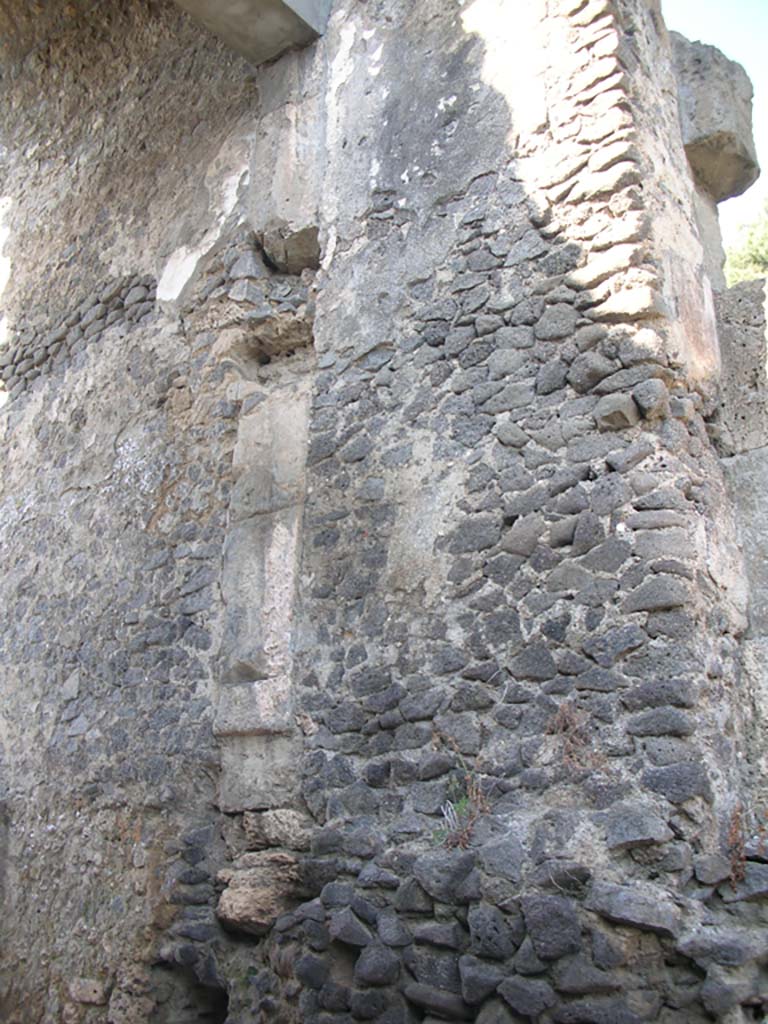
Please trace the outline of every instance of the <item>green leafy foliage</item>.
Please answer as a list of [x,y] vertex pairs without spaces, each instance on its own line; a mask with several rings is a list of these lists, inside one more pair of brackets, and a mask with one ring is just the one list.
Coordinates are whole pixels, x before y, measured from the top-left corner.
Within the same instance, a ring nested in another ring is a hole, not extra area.
[[768,276],[768,200],[766,200],[762,213],[752,224],[745,226],[739,242],[728,250],[725,268],[726,277],[729,287],[737,283],[761,277]]

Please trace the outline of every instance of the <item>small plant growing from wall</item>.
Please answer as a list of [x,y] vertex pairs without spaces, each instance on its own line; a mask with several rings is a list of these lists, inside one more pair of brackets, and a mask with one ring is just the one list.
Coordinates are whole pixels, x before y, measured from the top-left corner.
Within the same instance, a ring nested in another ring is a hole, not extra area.
[[737,803],[730,816],[727,837],[727,847],[730,864],[730,879],[731,885],[734,889],[744,880],[746,860],[745,849],[745,832],[743,807],[741,803]]
[[476,772],[466,762],[451,738],[436,734],[436,742],[450,747],[456,754],[459,767],[449,782],[449,799],[444,802],[440,808],[444,824],[434,832],[434,841],[448,848],[466,849],[470,844],[478,819],[491,811],[488,797],[483,791],[481,781]]
[[605,759],[603,755],[595,751],[589,727],[590,717],[586,712],[578,708],[569,700],[560,705],[547,726],[547,732],[555,737],[558,742],[565,767],[576,770],[594,770],[604,767]]

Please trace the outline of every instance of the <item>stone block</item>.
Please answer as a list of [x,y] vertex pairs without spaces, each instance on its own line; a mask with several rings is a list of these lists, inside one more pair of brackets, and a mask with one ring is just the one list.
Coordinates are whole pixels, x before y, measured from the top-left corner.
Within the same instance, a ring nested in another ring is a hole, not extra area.
[[611,921],[665,936],[674,937],[679,933],[682,919],[681,913],[670,897],[657,888],[637,885],[631,886],[623,886],[610,883],[595,883],[589,896],[585,902],[585,906]]
[[269,852],[247,854],[238,861],[233,869],[228,869],[219,873],[219,881],[224,883],[226,887],[220,897],[216,915],[226,927],[256,935],[266,934],[278,917],[295,902],[298,889],[298,860],[286,852],[268,851]]
[[608,431],[626,429],[637,424],[640,417],[638,409],[634,401],[630,395],[622,394],[609,394],[600,399],[593,413],[598,428],[602,431]]
[[235,50],[256,64],[273,59],[290,47],[307,45],[323,33],[330,6],[330,0],[175,0],[178,4],[198,21]]
[[768,441],[768,343],[766,282],[765,278],[738,284],[717,294],[715,300],[722,365],[720,404],[716,421],[717,429],[716,442],[721,454],[728,456],[743,453],[765,446]]
[[249,810],[268,809],[290,805],[295,796],[299,782],[296,766],[301,755],[302,743],[300,737],[283,735],[274,736],[262,735],[258,736],[230,736],[223,741],[221,750],[222,766],[219,788],[219,806],[227,813]]
[[749,612],[752,637],[761,638],[768,634],[768,561],[765,556],[765,539],[768,529],[768,511],[766,507],[765,496],[768,485],[768,449],[763,448],[753,451],[745,452],[723,460],[724,471],[740,528],[747,576],[750,592],[750,603]]
[[[581,933],[578,916],[572,902],[567,898],[560,896],[549,896],[531,895],[523,898],[522,907],[527,929],[536,954],[541,960],[548,961],[555,960],[571,953],[577,953],[581,948]],[[525,1013],[508,999],[513,1008]],[[506,999],[506,994],[501,990]]]
[[678,33],[671,34],[674,66],[677,83],[683,143],[696,181],[718,202],[744,192],[758,178],[759,170],[752,132],[752,85],[743,68],[712,46],[690,41]]
[[307,815],[288,807],[264,812],[245,812],[243,822],[248,849],[259,849],[280,846],[293,850],[309,850],[313,820]]
[[517,977],[513,977],[503,981],[498,990],[504,999],[514,1011],[518,1012],[527,1019],[539,1019],[540,1015],[556,1004],[557,998],[552,988],[546,981]]

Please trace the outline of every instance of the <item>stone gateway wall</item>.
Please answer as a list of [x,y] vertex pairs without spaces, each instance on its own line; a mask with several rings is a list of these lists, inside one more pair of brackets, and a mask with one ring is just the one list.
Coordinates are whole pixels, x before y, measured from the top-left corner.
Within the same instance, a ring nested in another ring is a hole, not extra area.
[[768,1003],[762,743],[754,716],[762,685],[756,531],[739,546],[747,502],[731,482],[744,427],[732,396],[761,391],[742,348],[764,343],[759,321],[720,298],[721,350],[701,189],[677,99],[680,68],[654,0],[534,0],[511,15],[505,0],[334,2],[324,37],[257,70],[233,55],[169,3],[111,0],[94,10],[43,5],[39,25],[18,21],[4,71],[2,203],[6,215],[0,545],[4,558],[0,607],[0,894],[0,1017],[9,1024],[219,1024],[478,1021],[482,1024],[690,1024],[760,1020]]

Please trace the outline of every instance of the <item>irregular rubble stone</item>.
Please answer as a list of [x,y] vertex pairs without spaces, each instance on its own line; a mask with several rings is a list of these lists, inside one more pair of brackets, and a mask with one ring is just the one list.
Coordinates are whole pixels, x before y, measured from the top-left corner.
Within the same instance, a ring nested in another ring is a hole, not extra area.
[[556,1004],[557,999],[551,986],[545,981],[526,978],[513,977],[507,979],[499,985],[498,991],[513,1010],[530,1019],[535,1019]]
[[723,903],[733,903],[758,900],[768,895],[768,864],[747,861],[744,866],[744,878],[735,885],[722,885],[719,890]]
[[[659,767],[648,769],[643,776],[643,782],[652,790],[665,796],[673,803],[681,803],[698,796],[710,801],[712,797],[711,785],[704,765],[690,761],[686,762],[665,764]],[[692,759],[695,755],[691,752]]]
[[598,402],[593,414],[598,427],[601,431],[620,430],[634,426],[638,422],[640,417],[638,409],[632,397],[627,395],[606,395]]
[[467,1021],[472,1019],[472,1012],[469,1006],[458,996],[432,988],[424,984],[410,983],[403,988],[404,994],[408,1000],[418,1006],[435,1013],[442,1019]]
[[536,896],[532,895],[523,897],[522,907],[528,933],[537,956],[544,961],[555,960],[570,953],[578,952],[581,947],[581,931],[578,916],[571,901],[561,896]]
[[469,1004],[474,1005],[480,1003],[493,993],[505,976],[504,971],[497,966],[490,964],[472,956],[466,955],[459,958],[459,969],[461,977],[461,991],[463,999]]
[[243,819],[249,849],[259,849],[275,846],[283,846],[293,850],[308,850],[310,846],[312,818],[290,809],[281,809],[262,813],[246,812]]
[[468,922],[471,938],[471,950],[479,956],[500,960],[505,960],[514,954],[517,946],[513,929],[508,923],[503,912],[487,904],[482,904],[471,907],[468,913]]
[[668,896],[663,895],[660,890],[638,886],[622,886],[604,882],[595,882],[584,905],[610,920],[666,936],[675,937],[680,931],[682,918],[679,910]]
[[467,879],[475,864],[475,855],[468,852],[440,850],[424,854],[416,860],[413,866],[414,877],[430,896],[448,901],[457,895],[457,890]]
[[605,829],[606,843],[610,849],[625,850],[669,841],[673,838],[673,834],[664,821],[653,809],[639,803],[621,802],[599,815],[598,819]]
[[221,872],[219,878],[226,886],[219,899],[217,914],[222,923],[231,928],[257,935],[264,934],[273,924],[279,915],[289,908],[294,901],[299,877],[299,866],[296,858],[287,853],[269,851],[262,853],[246,854],[240,861],[241,866]]
[[372,936],[369,930],[348,907],[334,912],[330,915],[329,932],[333,939],[355,947],[364,947],[372,941]]
[[355,965],[354,975],[356,983],[372,985],[386,985],[394,983],[397,979],[400,968],[400,961],[397,955],[384,946],[370,944],[363,949]]
[[567,960],[559,961],[554,972],[554,986],[558,991],[572,995],[581,995],[615,991],[621,988],[621,983],[620,979],[594,966],[584,956]]

